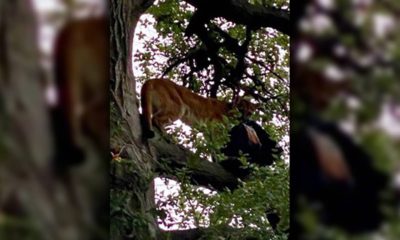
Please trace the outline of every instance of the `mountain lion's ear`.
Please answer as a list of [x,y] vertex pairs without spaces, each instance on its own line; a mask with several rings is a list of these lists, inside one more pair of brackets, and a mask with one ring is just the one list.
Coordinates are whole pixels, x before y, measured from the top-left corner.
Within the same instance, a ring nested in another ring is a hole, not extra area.
[[244,98],[240,98],[238,101],[238,102],[235,107],[246,117],[250,116],[251,115],[258,109],[260,105],[255,103],[251,103],[250,100]]

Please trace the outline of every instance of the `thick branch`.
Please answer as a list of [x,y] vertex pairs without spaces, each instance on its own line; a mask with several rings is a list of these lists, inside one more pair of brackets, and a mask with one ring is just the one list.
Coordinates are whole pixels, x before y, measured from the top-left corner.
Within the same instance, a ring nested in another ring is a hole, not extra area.
[[162,234],[164,238],[164,239],[175,240],[192,240],[201,239],[201,238],[204,233],[204,229],[198,228],[194,229],[181,230],[169,231],[163,231]]
[[170,142],[163,138],[156,135],[155,139],[150,140],[150,144],[155,147],[156,156],[160,164],[159,165],[158,170],[163,173],[169,174],[168,172],[162,164],[167,164],[168,167],[177,168],[187,168],[190,172],[190,177],[193,184],[209,187],[211,187],[217,190],[222,190],[227,187],[230,188],[235,188],[238,184],[237,179],[223,168],[220,164],[211,162],[204,159],[198,159],[193,157],[193,153],[176,144]]
[[[174,240],[197,240],[204,239],[204,235],[206,234],[207,230],[206,228],[196,228],[194,229],[181,230],[167,231],[162,231],[162,233],[163,239]],[[230,236],[235,235],[241,235],[244,233],[240,233],[245,229],[241,228],[234,228],[229,226],[225,226],[223,232],[229,234]],[[248,240],[255,239],[260,239],[254,236],[248,235],[249,236],[244,236],[243,240],[244,239]],[[273,235],[272,231],[270,236],[265,236],[265,239],[271,239]],[[223,238],[228,236],[221,236],[221,240],[226,238]]]
[[256,29],[260,27],[271,27],[285,34],[290,35],[289,11],[272,7],[266,7],[259,5],[250,4],[247,0],[221,0],[217,1],[207,0],[183,0],[194,6],[199,10],[206,10],[209,17],[221,17],[238,24],[243,24]]

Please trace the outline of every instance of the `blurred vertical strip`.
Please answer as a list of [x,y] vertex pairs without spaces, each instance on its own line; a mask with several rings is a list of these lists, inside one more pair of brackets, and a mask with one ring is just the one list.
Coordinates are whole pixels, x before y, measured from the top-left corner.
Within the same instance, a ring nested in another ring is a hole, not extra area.
[[400,150],[400,120],[399,116],[400,102],[400,30],[398,26],[400,18],[400,2],[395,0],[376,1],[370,0],[337,1],[333,0],[291,1],[291,17],[294,27],[294,33],[291,39],[291,172],[291,239],[348,239],[355,236],[376,237],[383,239],[397,239],[400,235],[399,200],[399,188]]
[[[105,10],[107,5],[104,0],[92,1],[47,1],[55,5],[73,6],[69,14],[62,16],[65,20],[62,29],[78,29],[62,35],[57,31],[55,35],[57,40],[47,39],[46,45],[53,46],[48,42],[55,42],[55,47],[48,56],[40,49],[43,39],[39,37],[39,19],[45,17],[34,8],[38,1],[15,0],[0,2],[0,239],[66,239],[108,239],[109,217],[108,186],[108,115],[108,59],[108,24]],[[61,100],[65,90],[72,94],[68,97],[79,95],[76,105]],[[79,112],[77,128],[66,112]],[[72,67],[59,58],[66,59],[80,65]],[[63,49],[54,54],[61,58],[52,57],[55,48]],[[47,69],[43,64],[47,59],[49,64]],[[103,8],[102,14],[98,14],[98,8]],[[76,133],[80,136],[79,141],[75,140]],[[41,7],[45,6],[44,1],[40,1]],[[86,15],[82,16],[82,10],[86,10]],[[77,92],[76,87],[84,90]],[[93,25],[87,22],[97,22]],[[101,54],[96,53],[101,49]],[[90,16],[95,12],[96,16]]]

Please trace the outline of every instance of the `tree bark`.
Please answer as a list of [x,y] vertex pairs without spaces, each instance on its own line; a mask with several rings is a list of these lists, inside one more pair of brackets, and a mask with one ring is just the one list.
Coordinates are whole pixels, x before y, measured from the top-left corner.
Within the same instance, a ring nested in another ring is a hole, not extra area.
[[[140,17],[155,0],[142,0],[138,1],[126,0],[112,0],[110,4],[110,52],[111,60],[110,64],[111,90],[111,111],[116,114],[111,114],[111,129],[121,129],[117,132],[111,132],[111,138],[110,143],[112,149],[124,149],[127,155],[128,164],[122,164],[114,161],[111,166],[111,198],[117,194],[127,193],[129,195],[128,199],[120,209],[128,209],[137,216],[140,216],[144,223],[138,226],[134,224],[122,229],[117,226],[117,230],[111,232],[111,239],[157,239],[159,234],[158,227],[155,217],[152,213],[154,209],[154,191],[153,180],[154,176],[155,162],[148,145],[141,141],[141,132],[140,117],[138,109],[138,99],[136,98],[135,79],[132,70],[132,48],[134,32],[135,28]],[[118,218],[124,213],[120,212],[116,212],[114,216],[112,215],[110,220],[111,224],[118,223]]]
[[262,27],[270,27],[290,36],[290,28],[289,11],[272,7],[256,6],[250,3],[246,0],[222,0],[218,1],[206,0],[183,0],[186,2],[196,7],[197,9],[197,13],[201,13],[204,17],[209,19],[212,18],[221,17],[238,24],[242,24],[254,29]]

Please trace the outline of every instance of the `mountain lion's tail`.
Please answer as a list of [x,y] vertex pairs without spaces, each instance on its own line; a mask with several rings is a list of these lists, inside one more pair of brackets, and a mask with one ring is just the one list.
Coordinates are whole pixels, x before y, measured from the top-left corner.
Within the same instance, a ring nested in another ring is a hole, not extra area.
[[146,81],[143,86],[141,90],[141,97],[142,115],[143,119],[142,130],[143,128],[142,134],[144,139],[150,138],[154,137],[154,133],[152,130],[153,126],[152,125],[152,113],[151,92],[151,88],[153,88],[152,82]]

